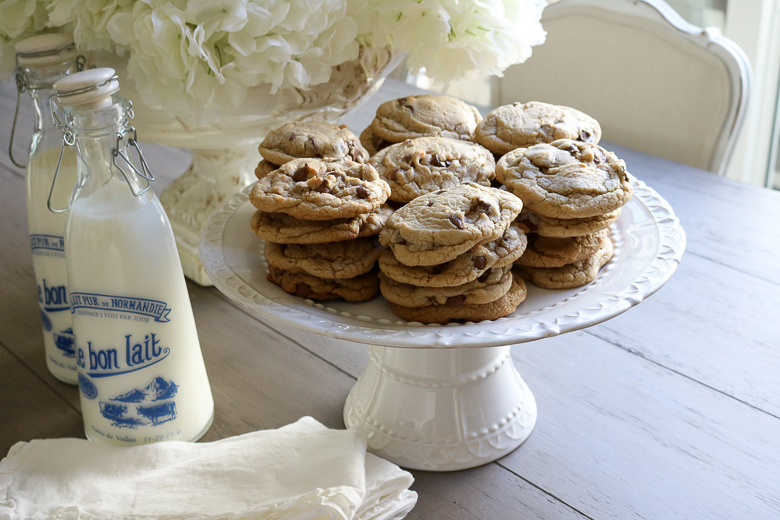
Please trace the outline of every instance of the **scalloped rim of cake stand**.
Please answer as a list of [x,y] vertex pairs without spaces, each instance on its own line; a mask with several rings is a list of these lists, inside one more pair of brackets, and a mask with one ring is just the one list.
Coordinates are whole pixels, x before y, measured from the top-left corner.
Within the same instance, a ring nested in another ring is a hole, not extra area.
[[581,329],[603,322],[638,304],[665,284],[679,265],[686,243],[685,233],[671,207],[658,193],[643,182],[629,177],[635,194],[623,208],[621,216],[609,231],[616,249],[614,257],[600,272],[596,280],[579,289],[551,291],[537,288],[529,282],[527,299],[510,315],[496,320],[442,325],[427,325],[405,321],[393,315],[384,299],[378,296],[369,302],[356,303],[339,301],[318,302],[290,295],[266,280],[267,266],[264,257],[264,242],[253,234],[249,226],[250,217],[255,211],[248,199],[250,186],[237,193],[210,216],[203,229],[199,245],[200,257],[206,271],[216,287],[235,302],[267,319],[317,334],[371,345],[419,348],[500,346],[531,341]]

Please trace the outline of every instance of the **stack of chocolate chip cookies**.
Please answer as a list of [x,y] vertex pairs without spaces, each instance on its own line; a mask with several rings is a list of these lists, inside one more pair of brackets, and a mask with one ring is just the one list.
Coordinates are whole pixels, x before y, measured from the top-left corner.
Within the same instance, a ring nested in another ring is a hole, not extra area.
[[468,183],[419,196],[395,212],[388,220],[380,236],[380,242],[389,249],[383,251],[379,259],[381,291],[395,314],[407,320],[425,323],[447,323],[454,320],[478,321],[495,319],[512,313],[526,297],[524,281],[511,273],[512,264],[525,250],[525,233],[513,223],[522,208],[522,201],[508,192],[474,183]]
[[[272,159],[274,168],[264,171],[250,193],[249,199],[257,209],[251,220],[252,231],[266,241],[265,253],[269,266],[268,279],[287,292],[311,299],[341,298],[350,301],[365,301],[377,295],[379,285],[375,265],[382,248],[376,238],[393,210],[384,205],[391,191],[372,166],[363,162],[368,156],[348,129],[325,123],[291,123],[270,134],[259,148],[264,158],[257,170]],[[305,157],[307,153],[321,158]]]
[[516,103],[498,108],[486,115],[476,130],[477,140],[499,157],[496,168],[496,178],[509,191],[523,200],[524,207],[518,221],[528,233],[528,246],[525,252],[515,263],[517,272],[541,287],[552,289],[567,289],[582,286],[594,280],[599,269],[611,259],[614,248],[606,230],[619,216],[621,207],[630,199],[632,192],[624,162],[597,144],[601,136],[601,128],[596,120],[572,108],[537,102]]

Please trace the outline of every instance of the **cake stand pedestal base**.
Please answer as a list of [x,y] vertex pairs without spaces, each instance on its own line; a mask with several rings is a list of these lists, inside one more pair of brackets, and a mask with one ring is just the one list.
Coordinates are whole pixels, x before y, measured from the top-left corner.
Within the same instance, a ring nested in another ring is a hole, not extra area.
[[379,456],[406,468],[433,471],[454,471],[482,465],[498,459],[514,450],[528,438],[536,422],[537,410],[533,395],[515,368],[511,358],[509,346],[478,348],[424,349],[371,346],[368,366],[351,391],[345,403],[344,418],[347,427],[359,427],[367,433],[369,450]]
[[187,171],[168,185],[160,195],[160,200],[169,218],[175,237],[184,275],[201,286],[209,286],[213,285],[204,269],[199,257],[198,248],[202,227],[212,212],[241,189],[257,180],[254,171],[259,160],[259,156],[256,143],[246,146],[218,149],[192,149],[192,163]]

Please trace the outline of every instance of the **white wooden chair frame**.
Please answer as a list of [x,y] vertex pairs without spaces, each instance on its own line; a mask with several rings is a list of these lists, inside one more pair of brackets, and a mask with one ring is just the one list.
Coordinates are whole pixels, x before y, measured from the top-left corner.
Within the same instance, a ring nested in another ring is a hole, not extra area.
[[[662,0],[562,0],[545,8],[542,24],[548,31],[548,42],[534,49],[534,55],[525,63],[511,67],[497,83],[494,97],[499,104],[536,100],[572,106],[590,114],[601,122],[605,140],[688,164],[723,175],[726,170],[744,121],[750,90],[750,65],[743,51],[716,28],[703,29],[687,22]],[[634,35],[639,35],[645,45],[634,44],[634,51],[641,53],[653,47],[669,53],[671,61],[682,63],[682,58],[689,59],[690,65],[673,71],[690,83],[702,87],[698,98],[675,95],[673,81],[666,81],[637,66],[627,73],[632,64],[625,54]],[[605,29],[590,35],[600,40],[601,48],[589,49],[589,42],[561,47],[580,27],[584,36],[590,28]],[[623,69],[607,70],[602,60],[614,55],[619,68],[623,59]],[[670,113],[664,120],[658,103],[667,102]],[[623,85],[619,88],[614,85],[622,81],[636,91],[636,99]],[[602,69],[588,70],[590,57]],[[699,108],[698,113],[686,114],[686,105]],[[566,34],[555,34],[558,26],[567,28]],[[712,99],[711,106],[704,102],[702,95]],[[638,73],[632,78],[629,73]]]

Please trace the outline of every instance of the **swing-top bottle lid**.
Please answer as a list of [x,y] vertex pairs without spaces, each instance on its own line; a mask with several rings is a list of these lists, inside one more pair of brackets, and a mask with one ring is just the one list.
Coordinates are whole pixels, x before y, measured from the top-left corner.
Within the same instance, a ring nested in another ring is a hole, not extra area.
[[15,46],[17,53],[17,65],[25,67],[43,67],[53,65],[74,59],[78,55],[72,37],[68,35],[60,33],[48,33],[30,37],[20,41]]
[[90,69],[75,73],[65,77],[54,83],[53,87],[60,105],[81,109],[101,108],[112,105],[111,95],[119,91],[119,83],[114,69],[105,67]]

